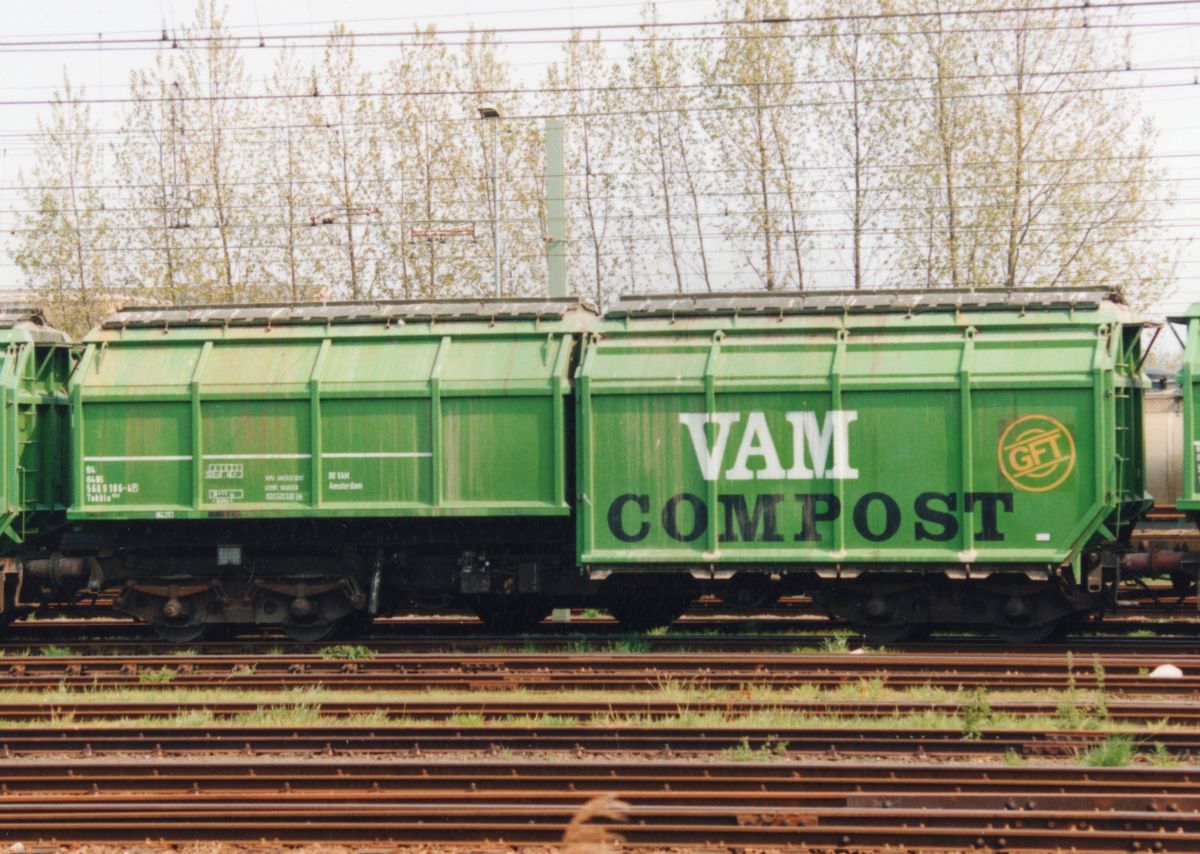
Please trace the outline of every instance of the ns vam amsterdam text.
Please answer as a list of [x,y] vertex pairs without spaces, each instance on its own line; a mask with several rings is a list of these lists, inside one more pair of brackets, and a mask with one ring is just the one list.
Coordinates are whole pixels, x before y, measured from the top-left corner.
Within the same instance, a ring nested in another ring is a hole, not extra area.
[[[856,480],[860,472],[850,464],[849,426],[858,419],[857,411],[832,409],[819,421],[816,411],[785,412],[785,418],[791,428],[793,456],[785,468],[763,412],[750,412],[732,464],[723,474],[727,481],[766,480]],[[780,507],[788,501],[799,503],[799,530],[791,535],[794,542],[819,543],[822,539],[816,524],[836,521],[842,513],[842,501],[836,494],[823,493],[763,493],[753,496],[753,509],[744,494],[717,495],[723,516],[719,542],[782,542],[787,539],[779,529]],[[914,515],[913,536],[916,541],[948,542],[960,535],[958,510],[979,514],[979,530],[973,533],[976,541],[1003,541],[1004,535],[999,528],[999,514],[1013,512],[1012,492],[968,492],[961,494],[927,491],[918,495],[912,503]],[[739,412],[679,413],[679,423],[687,430],[702,478],[713,482],[721,477],[733,426],[742,420]],[[857,498],[850,513],[855,530],[866,540],[879,543],[894,538],[901,529],[902,514],[899,502],[886,492],[870,491]],[[667,498],[657,516],[663,531],[673,539],[684,543],[697,540],[708,531],[710,509],[704,497],[685,492]],[[623,493],[610,503],[607,515],[608,528],[619,541],[631,543],[647,539],[652,529],[649,494]],[[714,425],[711,445],[706,427]],[[749,468],[752,460],[761,462],[756,469]]]

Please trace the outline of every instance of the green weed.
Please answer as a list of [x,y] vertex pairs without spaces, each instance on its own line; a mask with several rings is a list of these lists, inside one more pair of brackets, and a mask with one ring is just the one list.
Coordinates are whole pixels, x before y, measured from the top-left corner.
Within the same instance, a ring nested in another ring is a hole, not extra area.
[[722,753],[723,757],[732,761],[766,761],[782,759],[787,757],[788,744],[774,735],[769,735],[759,747],[755,748],[750,745],[749,737],[744,736],[736,746],[725,749]]
[[254,711],[237,714],[230,719],[230,723],[239,726],[259,727],[264,726],[283,726],[294,727],[315,726],[323,722],[319,706],[303,703],[289,705],[261,706]]
[[849,638],[845,635],[834,635],[823,639],[821,645],[821,651],[828,653],[844,653],[849,651]]
[[1095,682],[1095,696],[1092,708],[1094,716],[1099,719],[1108,719],[1109,711],[1105,683],[1106,674],[1099,655],[1094,653],[1092,661],[1093,674]]
[[643,653],[651,651],[652,647],[651,643],[644,638],[637,635],[630,635],[617,641],[613,642],[610,646],[610,651],[620,653]]
[[362,645],[340,644],[322,648],[319,652],[320,657],[327,660],[373,660],[376,656],[375,651]]
[[1020,754],[1015,750],[1010,748],[1005,752],[1003,759],[1005,765],[1011,767],[1019,767],[1027,763],[1025,757]]
[[481,727],[485,725],[485,719],[482,713],[454,713],[447,720],[447,724],[451,726],[474,727]]
[[1155,742],[1149,758],[1151,764],[1158,767],[1171,767],[1179,764],[1179,760],[1173,755],[1164,743],[1160,742]]
[[1067,688],[1065,693],[1058,703],[1056,709],[1056,717],[1063,728],[1070,729],[1079,729],[1083,722],[1083,715],[1079,707],[1079,696],[1075,674],[1073,654],[1069,651],[1066,656],[1067,678]]
[[980,740],[984,729],[991,721],[992,711],[987,691],[983,686],[976,688],[969,703],[962,707],[962,735],[965,740]]
[[1126,767],[1132,760],[1135,748],[1135,741],[1128,735],[1111,735],[1103,742],[1076,753],[1079,764],[1089,767]]
[[570,727],[578,725],[579,721],[575,717],[556,715],[508,715],[502,721],[505,726],[516,727]]
[[156,670],[152,669],[142,669],[138,671],[138,682],[144,684],[170,684],[177,676],[179,672],[167,666],[164,666]]

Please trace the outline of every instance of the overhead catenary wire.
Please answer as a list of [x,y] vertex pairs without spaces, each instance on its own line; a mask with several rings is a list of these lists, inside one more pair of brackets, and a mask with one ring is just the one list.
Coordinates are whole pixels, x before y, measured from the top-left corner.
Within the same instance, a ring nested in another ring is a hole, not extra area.
[[[584,31],[597,32],[775,26],[889,20],[952,19],[956,20],[1017,14],[1031,15],[1068,12],[1095,14],[1141,9],[1196,8],[1200,0],[1111,0],[1095,1],[1022,5],[1000,4],[975,8],[922,11],[888,11],[884,12],[774,16],[756,19],[698,19],[682,21],[664,21],[650,20],[585,24],[547,24],[441,30],[441,36],[479,36],[484,32],[496,35]],[[185,33],[181,36],[164,31],[158,35],[72,38],[42,39],[0,39],[0,51],[16,48],[54,48],[103,47],[110,49],[143,46],[158,49],[164,44],[206,46],[216,43],[246,44],[258,46],[262,39],[259,35]],[[273,39],[283,42],[322,42],[328,38],[328,33],[296,32],[272,35]],[[421,37],[421,33],[392,30],[360,33],[355,36],[360,39]]]
[[[836,78],[768,79],[752,81],[720,80],[684,83],[623,83],[588,86],[510,86],[487,88],[385,89],[356,91],[350,95],[340,92],[301,90],[292,92],[232,93],[213,95],[166,94],[158,96],[89,97],[22,99],[0,99],[0,107],[30,107],[59,105],[178,104],[220,102],[307,101],[337,99],[352,97],[369,99],[392,98],[475,98],[505,95],[539,95],[546,96],[656,91],[718,91],[726,89],[789,89],[856,84],[864,86],[884,85],[898,88],[911,83],[938,83],[1016,79],[1018,72],[1001,72],[931,75],[912,74],[889,77]],[[1019,74],[1028,79],[1085,77],[1155,73],[1200,73],[1200,61],[1186,64],[1131,66],[1122,65],[1062,70],[1026,69]],[[1028,90],[1023,94],[1044,96],[1096,91],[1089,89]],[[1008,89],[977,95],[1013,95]],[[689,112],[689,107],[667,108],[664,112]],[[953,97],[969,97],[971,93],[960,93]],[[509,121],[526,116],[509,116]]]
[[[609,92],[616,94],[636,94],[646,90],[639,87],[585,86],[581,87],[563,87],[550,91],[540,87],[482,88],[461,92],[444,89],[369,87],[364,91],[349,93],[346,97],[381,98],[393,97],[430,98],[472,98],[486,93],[522,96],[535,94],[565,96]],[[1142,68],[1101,67],[1081,71],[1051,72],[1045,76],[1047,80],[1059,79],[1071,82],[1080,80],[1085,76],[1108,76],[1117,79],[1144,74],[1175,74],[1192,76],[1192,80],[1166,81],[1171,86],[1162,88],[1178,89],[1196,85],[1194,68],[1189,65],[1161,65]],[[303,130],[306,139],[312,140],[310,133],[327,134],[342,133],[367,135],[371,130],[350,130],[355,124],[336,124],[332,127],[313,128],[310,124],[295,124],[284,122],[222,129],[229,132],[226,139],[235,140],[238,147],[230,149],[230,153],[241,154],[240,146],[271,145],[270,140],[237,140],[238,134],[275,130]],[[203,192],[207,184],[192,177],[190,181],[173,183],[170,187],[171,192],[187,192],[190,188],[197,193],[189,229],[180,231],[181,242],[195,244],[193,248],[186,248],[182,251],[213,251],[202,246],[204,230],[216,227],[202,222],[212,206],[205,206]],[[377,177],[366,177],[358,183],[369,190],[382,188],[389,185],[398,189],[413,186],[417,183],[461,184],[486,180],[487,175],[448,175],[430,174],[418,177],[381,174]],[[666,234],[646,233],[628,238],[617,233],[607,245],[612,246],[623,240],[631,240],[640,247],[649,247],[649,251],[643,255],[640,248],[628,249],[614,253],[613,257],[662,259],[663,255],[662,241],[668,239]],[[777,86],[781,91],[800,92],[804,87],[819,86],[836,86],[846,81],[836,77],[831,77],[821,80],[813,80],[791,86],[769,80],[757,81],[742,85],[729,84],[726,93],[731,101],[737,98],[735,90],[750,88],[756,91],[772,92]],[[960,82],[994,83],[996,87],[982,92],[963,92],[961,96],[980,97],[1003,97],[1009,94],[1003,91],[1005,82],[1012,80],[1011,74],[990,74],[962,75]],[[1140,84],[1127,86],[1079,87],[1069,85],[1054,89],[1053,94],[1065,97],[1091,92],[1150,91],[1158,86]],[[709,225],[723,217],[744,217],[753,215],[755,211],[734,209],[729,211],[706,210],[676,215],[676,219],[702,221]],[[803,99],[781,98],[775,103],[766,104],[764,108],[784,110],[807,106],[839,107],[848,105],[850,101],[842,100],[814,99],[807,103]],[[702,240],[728,240],[757,239],[763,236],[760,232],[739,230],[733,226],[720,231],[710,232],[706,227],[697,237]],[[526,108],[509,113],[508,122],[535,121],[550,117],[578,119],[574,113],[537,112],[536,108]],[[710,186],[707,192],[702,192],[701,205],[719,205],[722,198],[734,202],[747,197],[746,193],[727,190],[718,190]],[[1109,159],[1105,157],[1085,157],[1078,161],[1074,158],[1049,159],[1042,165],[1054,171],[1061,169],[1064,173],[1077,164],[1102,163]],[[802,190],[780,191],[769,191],[768,196],[775,201],[793,197],[817,197],[834,192],[831,188],[811,189],[806,187]],[[664,174],[651,170],[624,170],[617,172],[604,172],[589,176],[622,181]],[[1149,157],[1129,157],[1126,162],[1167,163],[1188,163],[1187,158],[1200,156],[1200,152],[1171,153],[1171,159],[1165,159],[1156,154]],[[244,234],[255,234],[254,229],[266,229],[291,226],[262,220],[255,222],[237,222],[226,224],[226,228]],[[869,170],[886,180],[898,170],[910,169],[919,164],[897,162],[894,158],[886,162],[872,165]],[[819,243],[848,234],[846,229],[813,229],[801,230],[805,237]],[[614,220],[622,220],[629,223],[646,222],[661,218],[661,214],[645,213],[640,210],[614,212]],[[648,113],[643,110],[625,110],[589,115],[588,119],[617,118],[632,115],[663,115],[677,111],[667,109]],[[162,188],[162,183],[141,184],[135,181],[102,185],[100,189],[124,192],[129,190]],[[519,168],[510,173],[505,173],[504,181],[540,181],[541,176],[536,167],[532,170]],[[997,158],[968,165],[960,164],[974,176],[985,175],[988,169],[1002,166],[1004,161]],[[498,219],[507,228],[534,226],[541,222],[538,217],[520,217],[505,216]],[[329,182],[310,176],[296,181],[296,185],[323,195]],[[1049,181],[1044,186],[1119,187],[1129,182],[1059,182]],[[240,207],[222,207],[222,211],[246,211],[256,215],[279,209],[279,207],[255,203]],[[889,81],[885,86],[898,88],[929,82],[935,78],[913,74],[898,81]],[[797,174],[804,174],[808,169],[825,171],[833,177],[848,174],[844,169],[812,166],[808,164],[793,165],[792,170]],[[284,93],[273,97],[277,101],[307,99],[301,103],[313,103],[328,96],[323,91],[316,98],[300,93]],[[691,175],[750,174],[752,170],[740,170],[727,167],[708,171],[691,169]],[[757,32],[779,27],[778,22],[754,22],[743,26],[751,37],[757,37]],[[408,223],[405,219],[388,219],[384,218],[362,227],[405,228]],[[235,239],[233,247],[235,251],[251,252],[261,248],[267,252],[277,248],[266,242],[241,245]],[[43,106],[48,102],[26,99],[12,99],[0,105],[18,109],[28,106]],[[1161,217],[1156,224],[1170,230],[1192,227],[1192,221],[1185,219],[1177,224],[1175,220]],[[271,182],[234,181],[223,185],[240,189],[269,188]],[[498,200],[505,206],[530,204],[534,203],[531,196],[511,195]],[[744,256],[747,252],[742,248],[710,247],[706,251],[710,254],[730,253],[728,257]],[[127,105],[136,100],[131,98],[117,99],[97,98],[84,101],[102,106],[108,104]],[[826,207],[806,207],[805,213],[819,218],[842,213]],[[1125,234],[1136,225],[1119,221],[1108,225],[1108,234]],[[301,249],[329,250],[336,242],[332,235],[330,240],[314,243],[311,247],[300,244],[292,244]],[[860,231],[864,235],[876,237],[886,242],[896,236],[895,230],[884,229],[878,232]],[[738,105],[724,103],[711,108],[713,116],[721,116],[738,109]],[[1185,3],[1163,4],[1131,4],[1107,4],[1114,10],[1117,6],[1134,8],[1190,5]],[[1064,215],[1070,210],[1083,207],[1082,203],[1064,202],[1051,208]],[[474,118],[438,116],[430,118],[435,122],[477,122]],[[26,182],[28,191],[56,191],[54,185],[39,186],[37,182]],[[517,236],[528,246],[536,246],[540,238],[536,236],[536,230],[531,227],[531,236]],[[1163,178],[1163,185],[1181,184],[1192,179],[1176,175]],[[537,251],[526,255],[512,255],[513,260],[539,261],[542,257]],[[912,211],[913,207],[885,207],[877,209],[882,214]],[[571,252],[576,253],[584,251],[574,236],[567,239]],[[699,91],[700,84],[690,83],[673,90],[679,92]],[[4,212],[14,216],[32,213],[32,208],[13,209]],[[126,130],[104,130],[96,132],[119,137],[128,134]],[[442,214],[453,216],[457,211],[458,201],[451,199],[449,208]],[[584,221],[584,217],[576,213],[567,216],[567,222],[573,224]],[[139,230],[135,227],[122,224],[113,229],[118,233]],[[365,242],[358,246],[373,250],[390,245]],[[128,206],[114,206],[108,209],[108,215],[128,211]],[[945,209],[940,204],[920,206],[935,213]],[[569,180],[579,180],[588,176],[584,173],[575,172],[567,176]],[[184,100],[167,98],[160,103],[181,104],[190,103]],[[987,190],[990,185],[971,182],[965,186]],[[472,247],[461,251],[482,255],[482,247]],[[665,174],[674,180],[684,173],[677,169]],[[728,22],[708,21],[707,25],[713,30]],[[871,191],[880,193],[897,192],[881,187],[873,187]],[[986,209],[984,205],[965,205],[963,210]],[[234,95],[216,100],[233,102],[239,100],[239,96]],[[755,104],[741,109],[764,109],[763,105]],[[437,250],[444,252],[459,252],[459,247]],[[14,191],[13,187],[1,187],[0,193]],[[464,207],[473,204],[473,200],[465,199],[461,203]],[[606,202],[605,196],[594,196],[602,205]],[[610,195],[606,199],[615,202],[620,196]],[[246,100],[264,100],[257,96],[248,96]],[[22,226],[16,226],[16,234],[24,233]],[[788,33],[786,37],[803,37],[797,33]],[[691,120],[703,114],[696,112],[690,114]],[[257,200],[267,194],[260,192],[253,197]],[[1010,6],[1008,13],[1023,11]],[[149,231],[166,230],[165,227],[153,227]],[[1072,4],[1073,14],[1082,10]],[[502,49],[506,44],[500,40],[496,45]],[[1185,197],[1179,201],[1190,203],[1191,197]],[[209,99],[201,97],[194,100],[201,103]],[[711,275],[721,275],[723,271],[711,271]],[[777,169],[764,174],[778,175]],[[25,136],[25,140],[45,138]],[[1170,237],[1163,240],[1174,241],[1178,238]],[[161,45],[153,49],[166,50]],[[368,46],[357,40],[359,46]],[[909,100],[918,103],[918,97]],[[318,37],[314,34],[312,38],[314,42]],[[561,32],[570,32],[566,27]],[[5,46],[0,42],[0,51]],[[844,273],[850,268],[841,268]],[[445,30],[439,37],[447,35]],[[155,132],[147,129],[146,134]],[[12,136],[7,139],[19,139]]]
[[[283,203],[226,204],[221,209],[230,212],[253,212],[297,210],[337,210],[335,205],[322,201],[289,206]],[[752,216],[762,212],[761,208],[672,212],[672,220],[715,219],[742,216]],[[145,206],[105,206],[103,210],[80,209],[64,206],[53,211],[57,215],[94,215],[99,217],[144,211]],[[870,206],[871,214],[908,212],[914,210],[943,213],[949,209],[946,204],[930,202],[905,206],[897,205]],[[1001,199],[993,202],[957,204],[955,208],[966,211],[1005,210],[1011,208],[1011,199]],[[1028,184],[1027,188],[1119,185],[1132,183],[1128,181]],[[755,191],[706,191],[703,198],[755,198],[763,195]],[[474,204],[479,200],[457,198],[445,201],[444,219],[462,219],[456,215],[455,206]],[[1042,207],[1047,209],[1088,208],[1093,204],[1088,201],[1046,201]],[[610,204],[614,202],[644,200],[643,196],[635,194],[592,196],[597,203]],[[623,220],[660,220],[666,216],[661,212],[635,213],[623,211],[616,216]],[[805,214],[812,216],[835,216],[847,213],[844,207],[805,208]],[[299,216],[291,223],[280,221],[266,223],[270,227],[284,227],[311,228],[311,216]],[[499,198],[501,206],[527,205],[537,202],[530,197],[510,197]],[[832,195],[841,193],[838,188],[791,191],[794,195]],[[541,217],[501,217],[501,223],[519,223],[540,221]],[[45,213],[39,209],[25,209],[12,207],[0,212],[21,215]],[[1174,203],[1200,203],[1200,196],[1168,199]],[[785,197],[789,192],[785,190],[768,190],[766,195],[773,198]],[[582,214],[564,214],[565,221],[584,221],[587,217]],[[155,229],[160,225],[114,227],[119,230]],[[904,188],[875,189],[881,195],[894,195]],[[995,185],[978,185],[973,189],[994,189],[999,196],[1003,190]],[[382,202],[385,208],[399,207],[397,203]],[[19,233],[27,229],[14,226],[10,232]],[[1170,217],[1163,217],[1159,222],[1174,222]],[[1186,180],[1200,182],[1200,175]],[[208,207],[190,209],[204,211]]]

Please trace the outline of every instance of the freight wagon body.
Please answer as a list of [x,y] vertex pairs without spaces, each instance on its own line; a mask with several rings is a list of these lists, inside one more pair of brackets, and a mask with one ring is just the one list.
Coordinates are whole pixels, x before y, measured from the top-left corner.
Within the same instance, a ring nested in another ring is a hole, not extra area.
[[[474,608],[493,629],[527,629],[557,605],[606,606],[630,629],[669,623],[702,591],[753,605],[785,591],[813,591],[826,609],[880,639],[897,639],[937,626],[960,625],[1027,642],[1112,602],[1122,572],[1158,569],[1154,556],[1130,554],[1129,530],[1148,503],[1144,489],[1140,326],[1102,291],[924,292],[627,298],[601,319],[576,302],[530,300],[125,310],[109,318],[55,368],[6,366],[31,382],[38,424],[56,425],[59,449],[35,490],[9,507],[12,544],[38,508],[69,517],[62,531],[16,548],[17,577],[47,596],[111,588],[119,607],[177,641],[196,639],[211,625],[275,625],[297,639],[320,639],[352,621],[401,607]],[[0,481],[26,477],[39,451],[15,435]]]
[[503,578],[512,584],[520,572],[533,590],[551,565],[571,562],[566,449],[569,379],[577,328],[589,315],[575,303],[534,301],[463,302],[129,310],[113,315],[89,336],[69,391],[75,428],[70,455],[73,483],[71,550],[97,554],[106,582],[123,584],[119,605],[174,637],[190,637],[212,622],[280,624],[296,637],[321,637],[352,613],[373,612],[402,594],[395,585],[455,582],[455,591],[486,600]]
[[[49,326],[38,309],[13,306],[0,310],[0,435],[0,554],[37,557],[44,540],[62,525],[68,500],[68,475],[62,450],[66,445],[69,428],[66,382],[74,360],[67,335]],[[0,583],[4,592],[0,600],[0,621],[5,622],[16,616],[27,601],[36,602],[40,595],[36,585],[26,589],[22,562],[0,559]]]
[[1141,327],[1101,292],[923,293],[627,299],[607,315],[584,354],[578,382],[579,561],[596,577],[681,570],[762,591],[772,576],[818,589],[829,610],[880,637],[897,639],[934,622],[988,626],[1019,641],[1041,637],[1066,615],[1098,606],[1116,574],[1106,573],[1097,546],[1120,538],[1143,508]]

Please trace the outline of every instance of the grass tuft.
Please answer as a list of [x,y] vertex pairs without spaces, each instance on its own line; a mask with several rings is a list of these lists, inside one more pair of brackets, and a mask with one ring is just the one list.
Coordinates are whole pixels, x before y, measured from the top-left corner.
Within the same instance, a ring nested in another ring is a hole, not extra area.
[[1131,763],[1135,749],[1135,741],[1128,735],[1111,735],[1103,742],[1076,753],[1078,764],[1089,767],[1125,767]]
[[623,638],[612,643],[609,648],[609,651],[619,653],[643,653],[650,652],[652,648],[652,644],[645,638],[635,634],[631,634]]
[[481,727],[485,725],[485,719],[483,713],[455,713],[447,718],[447,724],[450,726],[473,727]]
[[375,651],[362,645],[340,644],[322,648],[319,652],[320,657],[327,660],[373,660],[376,656]]
[[138,682],[144,684],[170,684],[177,676],[179,672],[165,665],[158,669],[142,669],[138,671]]
[[828,653],[844,653],[849,652],[849,636],[841,634],[835,634],[822,640],[821,647],[821,651]]
[[992,712],[986,688],[981,686],[975,690],[969,703],[962,707],[962,735],[965,740],[979,740],[982,736],[984,728],[991,722]]
[[759,747],[755,748],[751,747],[749,737],[744,736],[736,746],[725,749],[722,753],[723,757],[732,761],[768,761],[786,759],[788,744],[774,735],[769,735]]
[[1151,764],[1158,767],[1172,767],[1179,764],[1178,758],[1174,756],[1163,742],[1155,742],[1149,758]]

